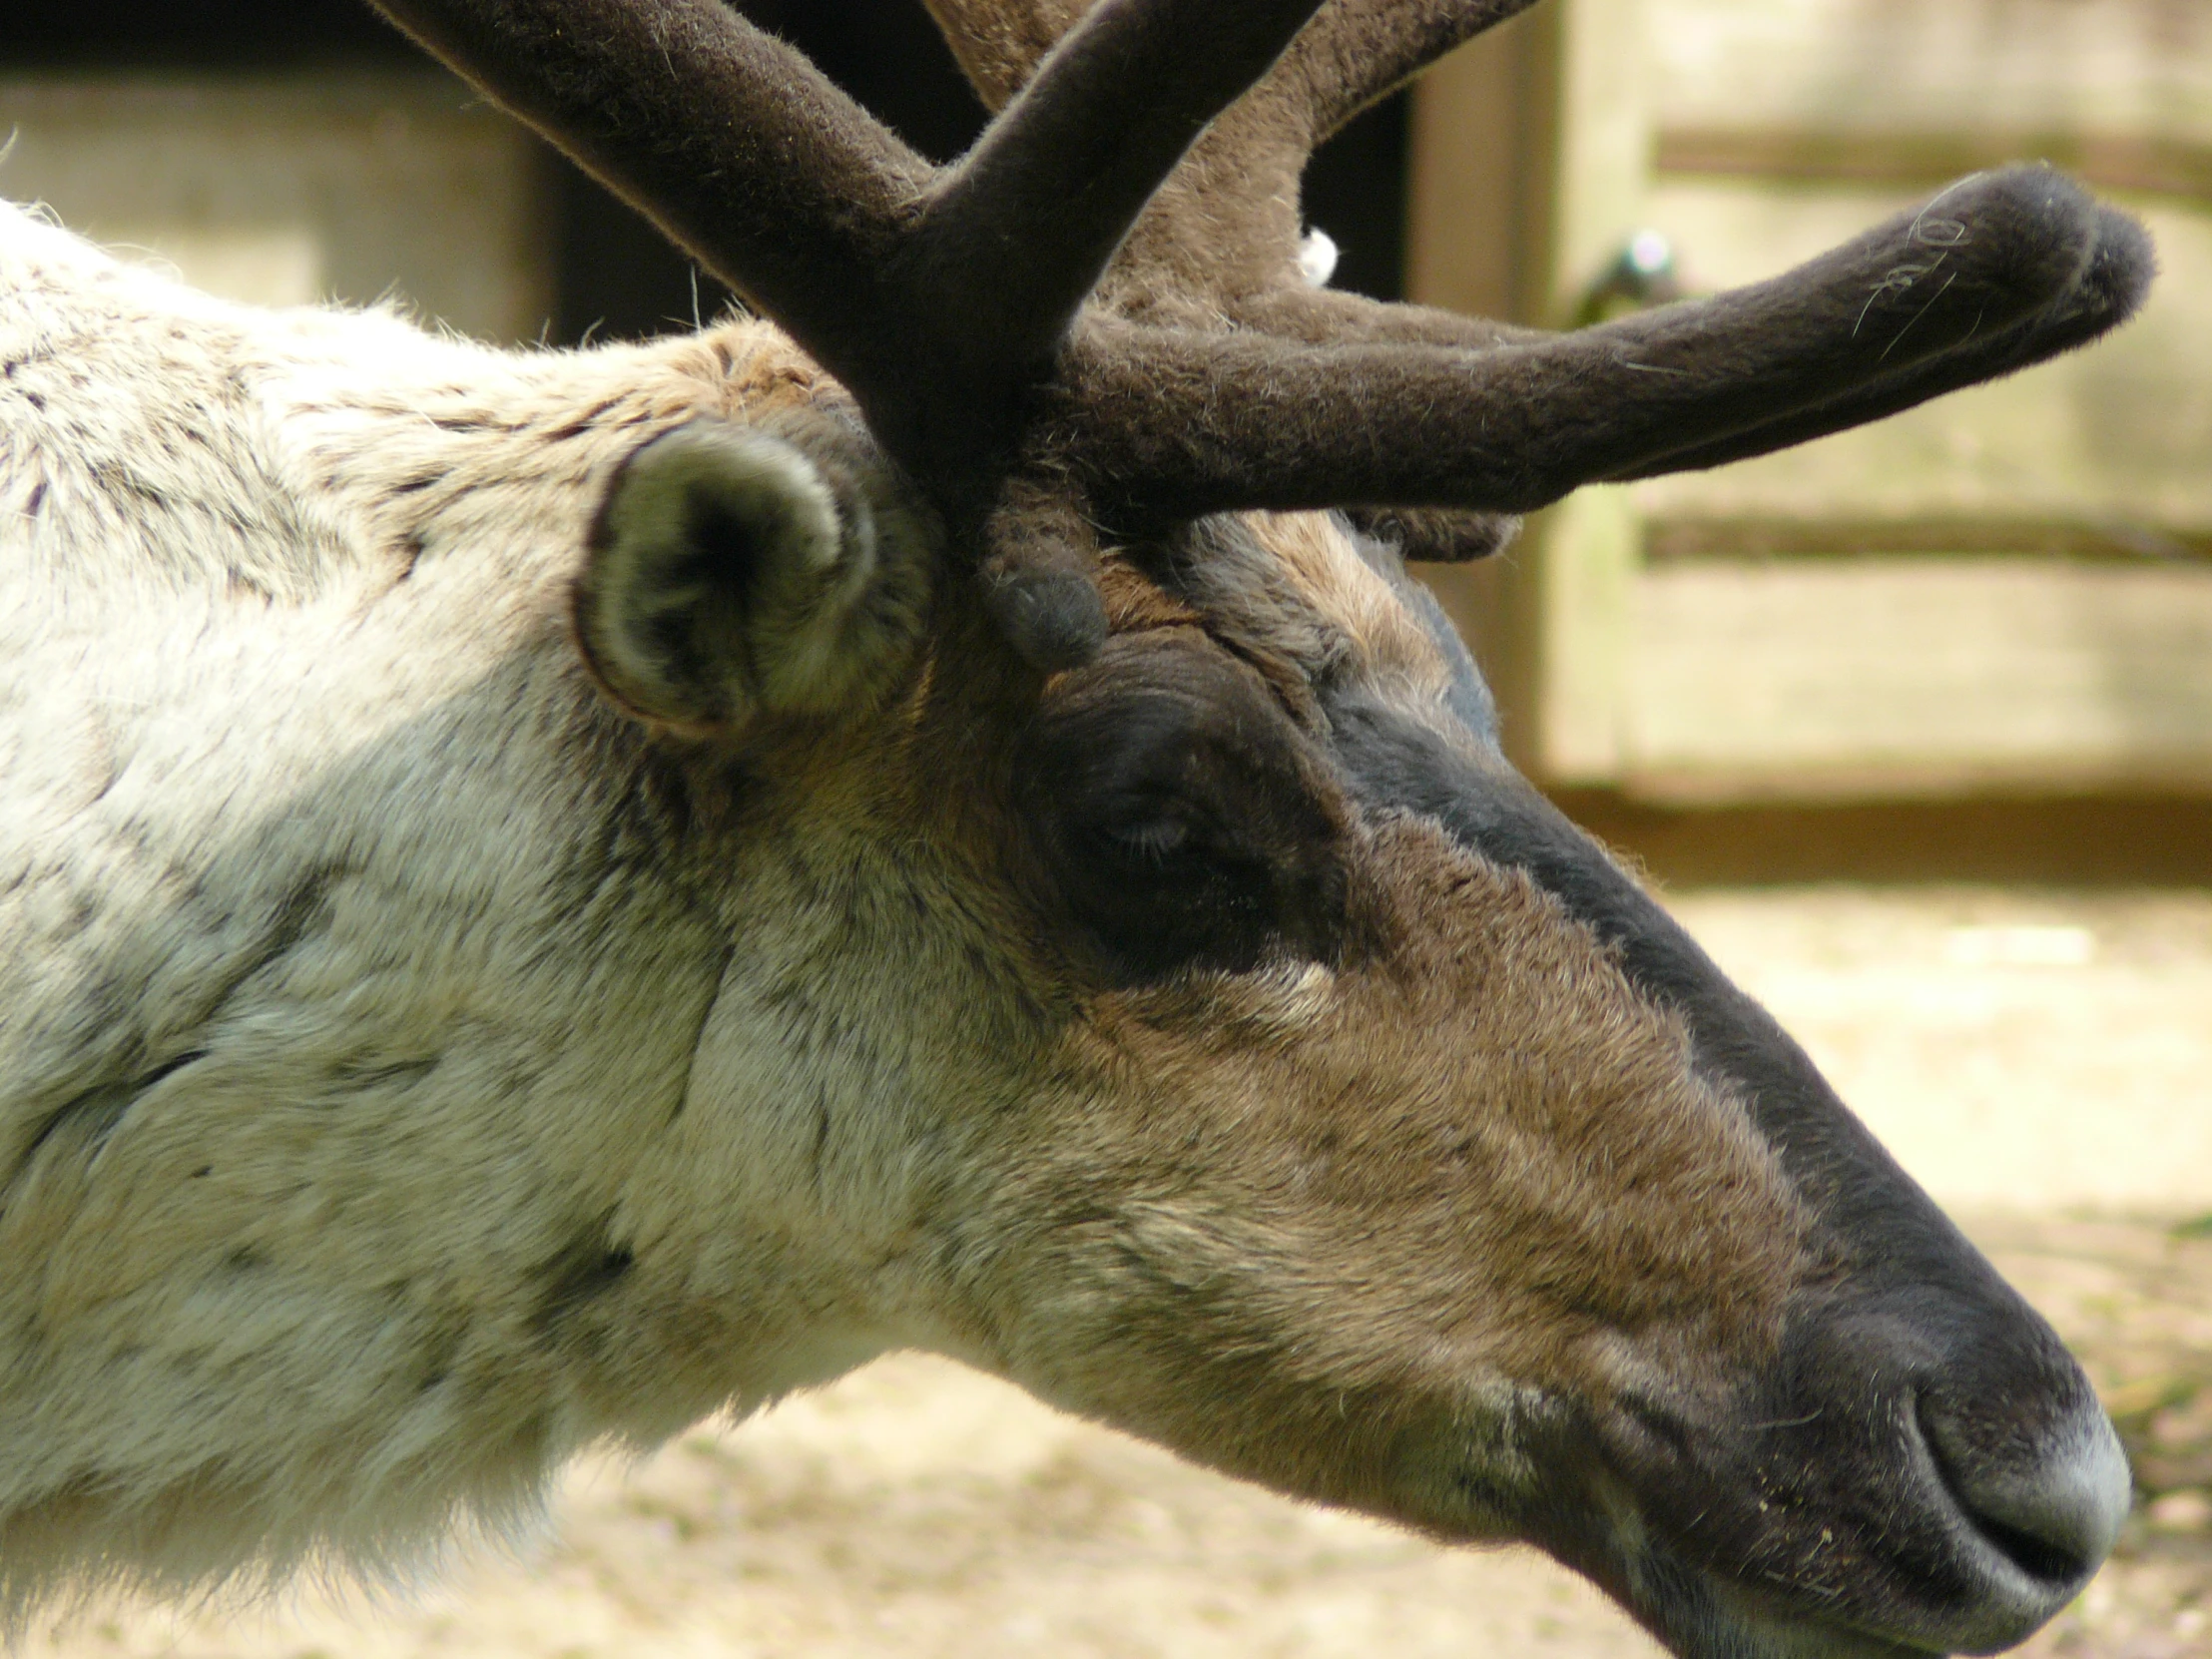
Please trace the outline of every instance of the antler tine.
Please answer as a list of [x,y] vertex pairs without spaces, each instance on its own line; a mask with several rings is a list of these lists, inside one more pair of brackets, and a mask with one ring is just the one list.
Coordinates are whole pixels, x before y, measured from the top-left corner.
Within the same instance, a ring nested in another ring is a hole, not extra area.
[[[1210,123],[1270,70],[1322,0],[1251,0],[1229,7],[1206,0],[1105,0],[1062,38],[1026,86],[998,116],[930,207],[919,252],[931,266],[930,298],[1030,369],[1045,370],[1077,308],[1095,287],[1128,233]],[[962,355],[980,359],[986,350],[980,337]]]
[[1787,447],[1892,415],[1951,391],[2006,375],[2092,341],[2131,316],[2140,307],[2156,269],[2155,250],[2140,224],[2115,210],[2101,209],[2095,250],[2080,281],[2057,305],[2009,330],[1999,330],[1840,397],[1762,424],[1728,438],[1671,451],[1618,474],[1617,481],[1717,466]]
[[[1316,144],[1450,50],[1527,8],[1535,0],[1327,0],[1283,63],[1264,85],[1264,96],[1296,103]],[[1000,109],[1027,82],[1053,45],[1083,15],[1089,0],[923,0],[987,108]]]
[[1705,463],[1696,457],[1768,447],[1851,421],[1858,405],[1874,413],[2033,359],[2027,355],[1988,360],[1977,342],[2000,336],[2012,351],[2044,355],[2098,334],[2127,316],[2149,280],[2147,241],[2129,220],[2107,213],[2049,168],[2018,168],[1964,182],[1935,203],[1770,282],[1571,333],[1477,350],[1366,343],[1308,346],[1246,332],[1206,335],[1126,324],[1083,348],[1069,372],[1075,452],[1101,479],[1141,480],[1141,500],[1126,491],[1118,504],[1136,516],[1180,517],[1241,507],[1453,506],[1512,512],[1538,508],[1586,481]]
[[[1189,303],[1223,307],[1256,326],[1307,330],[1303,319],[1260,315],[1266,298],[1298,284],[1299,180],[1314,147],[1350,119],[1453,47],[1524,9],[1534,0],[1328,0],[1270,73],[1215,123],[1160,191],[1134,230],[1101,297],[1132,313]],[[986,106],[997,109],[1027,83],[1056,41],[1083,16],[1086,0],[924,0]],[[1337,326],[1370,327],[1374,318],[1339,316]]]
[[1356,116],[1402,85],[1447,52],[1527,9],[1535,0],[1331,0],[1275,79],[1295,88],[1315,144],[1326,140]]
[[1089,7],[1091,0],[922,0],[984,106],[995,113],[1014,97],[1052,48]]
[[786,328],[856,396],[881,441],[931,488],[987,490],[989,467],[1006,452],[1028,382],[1045,372],[1073,314],[1152,194],[1212,117],[1266,73],[1321,0],[1264,0],[1222,8],[1207,0],[1106,0],[1079,22],[961,164],[939,171],[913,154],[796,53],[714,0],[371,0],[408,34],[631,201]]

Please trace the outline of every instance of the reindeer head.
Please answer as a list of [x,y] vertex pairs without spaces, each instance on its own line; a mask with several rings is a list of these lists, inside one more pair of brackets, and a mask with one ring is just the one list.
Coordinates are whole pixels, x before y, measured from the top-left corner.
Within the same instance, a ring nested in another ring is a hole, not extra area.
[[[689,425],[635,453],[609,492],[576,593],[577,639],[609,696],[657,732],[684,777],[733,776],[893,881],[853,878],[816,987],[725,990],[701,1042],[696,1089],[786,1111],[792,1055],[856,1078],[849,1099],[904,1124],[899,1176],[859,1172],[825,1112],[800,1205],[900,1201],[866,1236],[899,1330],[1222,1468],[1453,1538],[1526,1538],[1591,1576],[1683,1654],[1866,1654],[2006,1646],[2065,1603],[2109,1548],[2128,1496],[2125,1464],[2085,1382],[2052,1336],[1859,1127],[1800,1051],[1613,862],[1505,766],[1478,673],[1402,561],[1491,551],[1511,520],[1583,483],[1719,464],[1880,416],[2094,338],[2137,304],[2151,265],[2142,233],[2043,168],[1986,174],[1773,282],[1556,336],[1326,292],[1301,276],[1298,176],[1315,143],[1514,0],[930,0],[995,121],[957,165],[924,164],[790,51],[714,0],[378,0],[415,37],[633,201],[789,333],[829,376],[770,420]],[[896,937],[902,1048],[835,1017],[827,981],[868,972],[868,941]]]

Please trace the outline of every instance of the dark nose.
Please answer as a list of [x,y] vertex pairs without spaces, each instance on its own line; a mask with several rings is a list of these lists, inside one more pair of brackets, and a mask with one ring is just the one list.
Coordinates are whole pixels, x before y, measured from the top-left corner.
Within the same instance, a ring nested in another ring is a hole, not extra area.
[[2018,1601],[2023,1615],[2037,1624],[2073,1595],[2111,1551],[2130,1504],[2131,1476],[2116,1431],[2085,1385],[2072,1389],[2058,1411],[2027,1409],[1995,1389],[1993,1398],[1977,1398],[1970,1382],[1961,1381],[1929,1391],[1920,1397],[1916,1423],[1938,1482],[1959,1515],[1962,1535],[1981,1544],[1979,1564],[2000,1601]]
[[2023,1640],[2077,1594],[2111,1550],[2129,1507],[2132,1479],[2117,1436],[2080,1370],[2042,1321],[2002,1288],[1978,1287],[1974,1297],[1920,1293],[1876,1311],[1863,1306],[1828,1328],[1808,1389],[1839,1417],[1858,1421],[1870,1456],[1863,1495],[1887,1510],[1882,1530],[1918,1568],[1919,1587],[1894,1604],[1890,1633],[1945,1651],[1994,1652]]

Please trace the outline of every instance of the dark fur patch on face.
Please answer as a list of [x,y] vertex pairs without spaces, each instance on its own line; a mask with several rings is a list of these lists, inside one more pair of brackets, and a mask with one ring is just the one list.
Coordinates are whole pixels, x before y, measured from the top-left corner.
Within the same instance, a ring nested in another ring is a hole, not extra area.
[[1194,965],[1244,971],[1283,951],[1334,962],[1345,943],[1344,811],[1318,752],[1286,715],[1256,673],[1191,629],[1168,629],[1116,638],[1094,663],[1054,683],[1022,741],[1017,759],[1023,818],[1052,905],[1075,924],[1109,983],[1130,983]]

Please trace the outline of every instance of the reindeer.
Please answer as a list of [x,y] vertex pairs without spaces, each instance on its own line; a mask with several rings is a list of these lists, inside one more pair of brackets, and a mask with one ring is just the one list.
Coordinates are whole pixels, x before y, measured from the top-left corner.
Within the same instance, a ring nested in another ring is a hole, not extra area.
[[1521,514],[1585,482],[1714,465],[1870,419],[2093,339],[2138,305],[2153,263],[2142,231],[2041,167],[1984,174],[1778,280],[1557,336],[1327,291],[1301,276],[1298,176],[1316,141],[1519,0],[931,0],[994,121],[956,165],[933,168],[719,0],[378,0],[404,30],[643,209],[757,308],[686,337],[577,352],[486,350],[378,312],[258,312],[197,295],[10,209],[0,221],[0,1607],[11,1630],[58,1597],[275,1582],[301,1566],[388,1571],[463,1526],[507,1523],[580,1446],[649,1446],[710,1412],[749,1409],[901,1346],[938,1351],[1231,1473],[1455,1540],[1529,1540],[1594,1580],[1681,1655],[1842,1656],[2003,1648],[2065,1604],[2110,1548],[2129,1495],[2116,1437],[2059,1342],[1857,1124],[1804,1055],[1619,865],[1507,768],[1480,675],[1404,561],[1488,552]]

